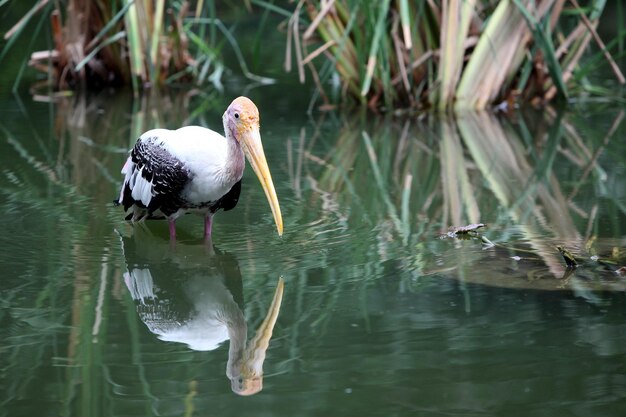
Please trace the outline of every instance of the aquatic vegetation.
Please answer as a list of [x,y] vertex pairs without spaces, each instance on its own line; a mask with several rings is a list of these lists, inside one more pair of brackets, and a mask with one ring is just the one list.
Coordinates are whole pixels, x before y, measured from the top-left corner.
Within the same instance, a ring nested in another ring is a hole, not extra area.
[[[496,2],[485,0],[405,0],[370,2],[355,0],[300,0],[293,6],[262,0],[250,0],[246,2],[186,1],[168,3],[163,0],[108,0],[93,2],[82,0],[38,0],[5,34],[6,45],[0,55],[0,61],[6,60],[20,38],[29,43],[29,56],[21,63],[14,87],[18,86],[28,64],[46,75],[45,85],[60,90],[132,85],[135,91],[180,83],[212,86],[219,90],[226,70],[224,56],[233,53],[241,74],[253,83],[270,83],[275,80],[254,74],[246,63],[258,56],[264,41],[260,30],[266,26],[270,14],[286,18],[286,43],[284,67],[288,72],[295,68],[302,83],[309,73],[314,84],[313,99],[321,98],[323,110],[352,101],[380,111],[398,109],[481,109],[493,106],[505,111],[521,101],[541,105],[548,102],[586,96],[619,97],[613,89],[594,83],[593,75],[600,67],[609,67],[618,83],[624,84],[626,80],[616,60],[624,55],[623,41],[626,35],[623,19],[619,22],[614,39],[602,40],[596,29],[607,7],[616,7],[618,15],[624,15],[622,2],[607,6],[605,0],[544,0],[508,0]],[[260,25],[248,55],[240,48],[233,27],[226,26],[222,19],[231,12],[238,17],[253,12]],[[32,52],[33,44],[45,37],[51,38],[47,49]],[[267,60],[268,73],[277,70],[281,59]],[[17,0],[0,1],[0,7],[15,4]]]
[[[483,0],[396,1],[364,2],[356,0],[321,1],[315,0],[300,0],[289,20],[286,68],[292,67],[293,55],[300,77],[304,81],[306,68],[311,73],[325,106],[350,98],[372,108],[390,110],[399,107],[419,109],[432,107],[442,111],[453,109],[482,109],[496,104],[505,109],[519,100],[540,104],[594,90],[586,78],[591,70],[586,63],[594,62],[595,69],[601,56],[608,63],[619,83],[624,84],[626,80],[611,54],[624,51],[618,47],[626,32],[622,31],[615,40],[605,44],[595,31],[605,7],[605,1],[592,0],[580,5],[577,1],[549,0],[539,2],[526,0],[508,0],[496,2]],[[596,48],[593,55],[585,55],[592,43]]]
[[[28,11],[4,36],[7,43],[0,56],[0,61],[5,58],[19,37],[28,37],[32,45],[39,36],[50,36],[44,32],[45,22],[49,21],[53,44],[51,49],[32,52],[29,60],[24,62],[14,85],[14,90],[18,85],[27,64],[48,76],[43,84],[57,90],[116,87],[132,84],[135,91],[183,82],[198,84],[209,83],[218,89],[222,89],[222,77],[225,67],[222,57],[224,46],[232,48],[237,56],[243,75],[257,82],[271,82],[270,79],[256,76],[249,71],[238,44],[228,28],[216,16],[216,1],[198,1],[194,11],[188,1],[168,3],[163,0],[106,0],[95,2],[83,0],[66,0],[55,2],[39,0]],[[34,32],[27,30],[35,24]],[[9,0],[0,5],[11,4]]]

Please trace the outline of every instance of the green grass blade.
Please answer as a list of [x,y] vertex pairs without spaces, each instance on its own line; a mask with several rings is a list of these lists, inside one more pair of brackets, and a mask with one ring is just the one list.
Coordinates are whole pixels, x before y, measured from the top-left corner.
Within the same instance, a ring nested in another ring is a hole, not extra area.
[[519,79],[517,85],[517,91],[523,91],[525,89],[533,69],[533,60],[527,59],[524,64],[519,75]]
[[106,24],[90,42],[86,49],[90,49],[94,45],[101,41],[108,32],[123,18],[125,14],[128,10],[131,5],[133,5],[135,0],[131,0],[121,8]]
[[[619,1],[617,3],[617,19],[618,25],[617,29],[619,33],[620,33],[626,30],[626,17],[624,14],[624,9],[623,2]],[[618,51],[621,55],[624,51],[624,42],[621,36],[618,41]]]
[[[34,44],[38,37],[39,32],[40,32],[44,22],[47,20],[45,15],[42,15],[31,37],[27,50],[32,50]],[[20,82],[24,72],[28,63],[28,60],[24,60],[16,77],[14,83],[12,87],[12,93],[16,93],[19,87]]]
[[282,16],[286,18],[291,18],[293,13],[286,9],[280,7],[270,2],[262,0],[251,0],[251,3],[257,5],[273,12]]
[[134,0],[126,0],[127,3],[131,3],[125,16],[125,22],[127,34],[129,58],[132,76],[131,77],[134,91],[137,92],[140,86],[139,81],[143,80],[145,72],[141,43],[136,5],[134,4]]
[[41,7],[46,7],[46,12],[42,15],[46,16],[49,14],[47,9],[51,8],[53,6],[51,4],[45,5],[41,5],[41,3],[46,3],[42,1],[36,6],[32,8],[21,18],[19,22],[19,26],[11,28],[11,35],[5,34],[4,37],[7,41],[5,45],[3,45],[2,50],[0,54],[0,63],[2,61],[9,51],[24,29],[30,21],[35,14],[39,11]]
[[555,50],[549,30],[549,26],[547,23],[544,28],[542,24],[534,18],[527,8],[522,4],[520,0],[512,0],[526,21],[528,26],[532,33],[535,41],[544,54],[549,73],[557,89],[562,96],[568,98],[568,92],[564,81],[561,67],[555,52]]
[[409,5],[407,0],[399,0],[399,11],[404,40],[406,49],[408,50],[412,49],[411,23]]
[[76,71],[80,71],[101,49],[126,37],[126,32],[122,31],[113,35],[102,42],[97,46],[82,60],[77,64],[74,70]]
[[[154,26],[152,36],[149,56],[153,67],[154,67],[157,72],[159,67],[158,62],[158,49],[161,32],[162,27],[165,4],[165,0],[156,0],[156,11],[153,22]],[[158,79],[158,74],[156,74],[151,78],[154,80]]]
[[[203,18],[192,18],[187,20],[188,22],[202,24],[213,24],[220,30],[232,48],[238,60],[238,62],[244,75],[251,80],[264,84],[271,84],[275,82],[273,78],[259,76],[250,72],[246,63],[242,52],[236,40],[232,34],[219,19]],[[191,32],[187,30],[187,34],[191,36]]]
[[386,26],[387,21],[386,17],[389,9],[390,0],[384,0],[380,3],[379,12],[377,18],[374,35],[372,41],[368,59],[366,74],[361,90],[361,96],[365,96],[368,92],[370,88],[376,64],[376,56],[380,45],[383,32]]
[[[604,58],[602,51],[597,51],[596,53],[589,56],[582,65],[578,67],[574,75],[575,82],[580,82],[582,78],[587,76],[597,70],[602,66],[601,62]],[[623,42],[626,37],[626,28],[617,33],[615,38],[606,44],[606,49],[610,51],[612,49],[617,46],[619,51],[619,42]],[[622,59],[626,54],[623,52],[614,55],[614,59]]]

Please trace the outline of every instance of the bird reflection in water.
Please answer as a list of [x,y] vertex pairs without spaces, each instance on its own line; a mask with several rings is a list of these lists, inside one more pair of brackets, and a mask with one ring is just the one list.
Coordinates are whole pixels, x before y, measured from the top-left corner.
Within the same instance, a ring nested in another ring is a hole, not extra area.
[[[284,282],[279,278],[272,301],[265,318],[252,339],[247,342],[247,325],[243,312],[243,298],[242,277],[235,257],[214,249],[208,256],[204,245],[178,245],[174,251],[157,238],[143,236],[138,239],[134,237],[121,237],[127,268],[124,279],[136,306],[138,315],[152,333],[164,341],[183,343],[193,350],[202,351],[214,350],[226,340],[230,340],[226,375],[230,379],[233,392],[240,395],[253,395],[262,390],[263,374],[263,364],[282,301]],[[155,243],[152,248],[145,246],[150,241]],[[142,240],[136,245],[135,240]]]

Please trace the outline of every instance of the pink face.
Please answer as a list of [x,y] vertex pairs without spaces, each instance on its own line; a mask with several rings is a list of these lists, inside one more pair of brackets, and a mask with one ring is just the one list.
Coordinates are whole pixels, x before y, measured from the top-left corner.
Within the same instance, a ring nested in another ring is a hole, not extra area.
[[246,97],[241,96],[235,99],[229,106],[224,115],[225,124],[233,137],[240,142],[242,135],[260,129],[259,113],[257,108],[253,102]]

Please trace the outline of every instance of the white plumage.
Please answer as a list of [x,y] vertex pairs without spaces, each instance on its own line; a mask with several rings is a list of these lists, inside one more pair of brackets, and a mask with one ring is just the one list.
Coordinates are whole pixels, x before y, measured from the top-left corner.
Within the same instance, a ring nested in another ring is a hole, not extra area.
[[117,203],[123,205],[126,212],[126,219],[134,222],[149,219],[167,219],[170,224],[170,236],[175,239],[175,220],[183,214],[194,213],[205,215],[205,237],[210,238],[212,217],[218,209],[230,210],[237,204],[244,167],[244,153],[248,158],[266,193],[280,234],[282,234],[282,220],[278,203],[260,139],[258,110],[250,100],[239,96],[224,113],[223,121],[226,138],[213,130],[197,126],[188,126],[176,130],[152,129],[141,135],[121,171],[124,178]]
[[[157,146],[168,152],[171,156],[178,160],[193,174],[194,178],[184,189],[182,197],[191,203],[197,205],[209,201],[216,201],[229,191],[235,183],[241,179],[244,165],[242,152],[233,148],[233,155],[238,161],[228,160],[228,150],[227,139],[215,131],[197,126],[188,126],[176,130],[160,129],[151,129],[140,136],[139,141],[149,146]],[[156,194],[153,180],[148,181],[143,173],[144,167],[138,170],[130,155],[121,172],[125,177],[120,195],[119,202],[123,203],[123,188],[128,184],[132,192],[133,199],[140,201],[147,207]]]

